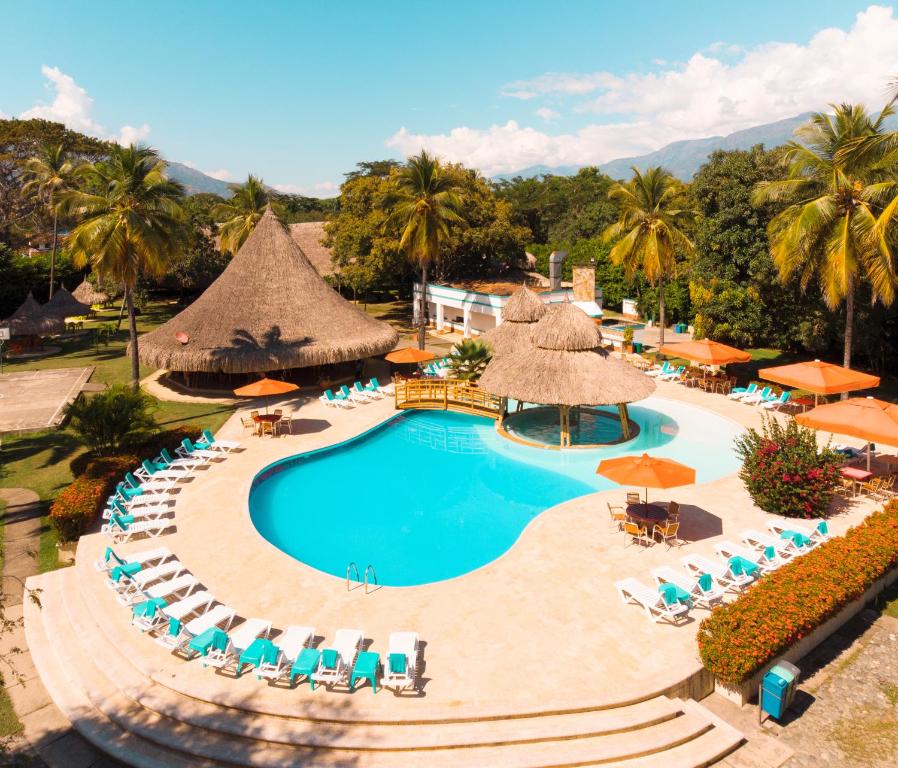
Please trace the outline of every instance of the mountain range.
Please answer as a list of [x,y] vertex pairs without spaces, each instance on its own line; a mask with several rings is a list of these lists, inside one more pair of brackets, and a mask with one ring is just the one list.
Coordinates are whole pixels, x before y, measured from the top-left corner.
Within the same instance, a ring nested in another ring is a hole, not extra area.
[[183,185],[189,195],[204,193],[211,193],[226,198],[231,196],[230,182],[220,180],[207,175],[196,169],[174,161],[167,160],[167,175],[171,180],[179,182]]

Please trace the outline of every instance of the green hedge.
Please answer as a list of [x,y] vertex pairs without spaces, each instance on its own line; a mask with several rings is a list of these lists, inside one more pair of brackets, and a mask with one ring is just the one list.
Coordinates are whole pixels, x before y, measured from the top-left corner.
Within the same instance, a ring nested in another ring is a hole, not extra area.
[[842,537],[836,537],[769,574],[730,604],[717,608],[702,622],[698,636],[699,651],[704,666],[725,684],[737,685],[749,679],[762,668],[862,595],[872,584],[898,565],[898,504],[893,502]]

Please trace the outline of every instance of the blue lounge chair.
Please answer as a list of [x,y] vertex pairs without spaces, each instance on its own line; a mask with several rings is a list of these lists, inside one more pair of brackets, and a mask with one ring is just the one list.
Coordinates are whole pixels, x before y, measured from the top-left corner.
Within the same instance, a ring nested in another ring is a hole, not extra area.
[[753,395],[757,390],[758,386],[757,383],[751,382],[748,387],[739,387],[735,388],[729,393],[728,398],[736,400],[740,400],[745,397]]
[[764,387],[760,392],[756,392],[750,395],[745,396],[741,400],[742,403],[754,405],[769,399],[772,394],[772,387]]
[[343,408],[352,407],[348,399],[340,394],[335,395],[331,389],[326,389],[323,394],[319,399],[322,402],[326,405],[334,407],[339,407]]
[[783,391],[778,397],[772,396],[765,400],[764,400],[758,404],[763,408],[771,410],[778,410],[788,403],[790,395],[790,391]]

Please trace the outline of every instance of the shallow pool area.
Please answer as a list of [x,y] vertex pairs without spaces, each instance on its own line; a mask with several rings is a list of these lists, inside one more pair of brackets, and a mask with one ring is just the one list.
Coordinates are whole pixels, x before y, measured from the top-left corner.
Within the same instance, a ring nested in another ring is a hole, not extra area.
[[731,446],[741,427],[708,411],[654,396],[630,408],[630,418],[640,425],[639,436],[625,443],[598,449],[548,450],[518,444],[497,434],[492,419],[444,411],[407,411],[367,433],[345,443],[285,459],[264,469],[255,479],[249,497],[250,516],[258,532],[275,547],[313,568],[343,579],[350,561],[362,571],[371,563],[381,585],[414,586],[457,577],[487,564],[509,550],[530,522],[548,508],[582,495],[615,487],[594,473],[600,459],[644,451],[677,459],[697,468],[698,482],[706,482],[737,471],[738,463]]

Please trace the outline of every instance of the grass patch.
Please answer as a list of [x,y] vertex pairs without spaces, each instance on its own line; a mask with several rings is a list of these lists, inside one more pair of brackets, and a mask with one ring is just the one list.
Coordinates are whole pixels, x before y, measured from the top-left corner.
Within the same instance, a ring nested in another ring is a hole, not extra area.
[[881,608],[881,612],[885,615],[898,619],[898,583],[895,583],[883,592],[876,600],[877,606]]
[[856,765],[885,765],[895,754],[898,749],[898,721],[892,712],[883,710],[866,713],[859,711],[834,723],[831,730],[832,740],[842,752],[847,760]]
[[880,682],[880,688],[893,708],[898,706],[898,684],[891,682]]
[[20,735],[24,729],[22,724],[15,712],[9,696],[5,688],[0,687],[0,738],[5,739],[14,736]]
[[55,528],[51,524],[48,514],[41,517],[41,527],[39,545],[37,556],[37,565],[38,573],[43,573],[60,568],[59,553],[57,544],[58,540]]

